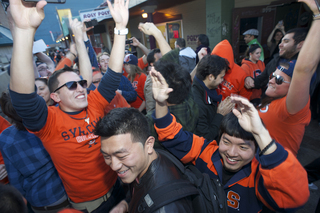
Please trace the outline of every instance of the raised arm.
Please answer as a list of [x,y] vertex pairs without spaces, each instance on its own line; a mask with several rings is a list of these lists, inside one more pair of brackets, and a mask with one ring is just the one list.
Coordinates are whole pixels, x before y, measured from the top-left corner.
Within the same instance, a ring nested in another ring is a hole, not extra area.
[[[298,57],[294,70],[290,86],[288,91],[286,103],[287,109],[290,114],[294,114],[298,112],[305,107],[309,100],[309,92],[311,79],[319,63],[320,59],[320,16],[314,19],[308,34],[305,40]],[[319,9],[316,4],[314,0],[300,0],[298,1],[306,3],[313,13],[315,15],[319,15],[320,13]]]
[[78,55],[79,63],[79,67],[80,75],[84,78],[82,79],[87,80],[89,86],[91,84],[92,80],[92,70],[90,60],[86,50],[86,47],[84,42],[83,33],[83,26],[84,24],[76,19],[72,20],[70,17],[69,22],[70,26],[74,34],[74,38]]
[[45,63],[47,66],[49,71],[52,73],[54,72],[55,67],[54,63],[49,56],[48,56],[42,52],[37,53],[35,54],[40,61]]
[[285,34],[284,28],[283,24],[279,23],[274,27],[274,28],[272,32],[270,34],[267,40],[267,44],[269,48],[271,47],[272,43],[272,39],[274,35],[275,30],[278,29],[283,33],[284,36]]
[[[83,26],[83,37],[87,50],[92,67],[96,67],[97,68],[99,67],[96,54],[88,37],[87,32],[88,31],[94,28],[94,26],[90,27],[87,28],[85,24]],[[92,19],[85,19],[83,22],[85,22],[84,23],[89,21]]]
[[233,109],[232,111],[238,119],[239,123],[244,130],[248,132],[251,132],[256,140],[260,150],[262,150],[266,149],[264,153],[262,154],[267,155],[272,153],[276,150],[277,146],[274,142],[269,148],[267,148],[268,144],[272,141],[272,139],[268,131],[263,125],[258,112],[255,108],[253,104],[249,102],[249,100],[243,97],[233,94],[231,95],[231,99],[236,105],[237,103],[237,109]]
[[36,4],[36,7],[33,7],[35,3],[27,3],[23,1],[19,0],[10,0],[10,5],[8,9],[8,16],[10,24],[10,28],[13,36],[13,50],[11,64],[11,68],[10,89],[16,92],[26,94],[31,93],[35,91],[35,83],[33,63],[33,56],[32,52],[34,36],[37,28],[38,28],[44,18],[44,13],[43,9],[47,2],[45,1],[41,1]]
[[[123,61],[124,56],[125,44],[126,35],[121,35],[115,34],[114,37],[114,42],[112,50],[110,56],[109,64],[109,68],[116,72],[121,73],[122,73]],[[123,0],[116,0],[113,7],[109,0],[107,2],[112,16],[116,24],[115,27],[118,31],[126,29],[126,28],[128,21],[129,13],[128,8],[129,0],[127,0],[125,4]]]
[[305,170],[295,156],[291,152],[287,152],[279,143],[275,143],[271,138],[267,129],[263,125],[256,109],[247,99],[233,94],[230,98],[237,104],[238,108],[233,110],[233,113],[237,116],[239,123],[244,130],[252,133],[260,149],[258,153],[255,156],[260,163],[259,170],[261,177],[256,180],[258,184],[256,192],[256,195],[258,199],[272,208],[277,211],[281,211],[285,212],[290,209],[291,210],[302,206],[307,202],[309,195],[307,176]]
[[150,72],[150,73],[152,80],[152,85],[153,95],[156,102],[156,114],[155,112],[156,118],[161,118],[165,116],[168,112],[167,100],[169,96],[169,93],[174,90],[173,89],[169,87],[166,81],[159,71],[158,73],[153,66]]
[[148,35],[151,35],[155,37],[156,41],[157,41],[162,55],[164,55],[170,51],[171,49],[170,45],[167,42],[161,32],[153,23],[149,22],[145,23],[140,23],[138,27],[139,30]]
[[133,41],[132,45],[139,48],[143,51],[144,54],[143,59],[144,64],[147,64],[147,55],[149,54],[150,50],[151,49],[149,49],[141,43],[140,44],[139,40],[134,37],[132,37],[132,41]]

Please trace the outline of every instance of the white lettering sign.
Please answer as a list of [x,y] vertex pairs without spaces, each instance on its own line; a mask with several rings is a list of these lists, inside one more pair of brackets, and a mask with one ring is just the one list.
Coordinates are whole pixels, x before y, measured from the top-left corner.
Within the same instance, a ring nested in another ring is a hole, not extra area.
[[92,11],[86,12],[82,12],[81,11],[80,16],[82,22],[84,19],[97,19],[99,21],[105,19],[112,18],[110,11],[107,7],[106,9],[102,10]]

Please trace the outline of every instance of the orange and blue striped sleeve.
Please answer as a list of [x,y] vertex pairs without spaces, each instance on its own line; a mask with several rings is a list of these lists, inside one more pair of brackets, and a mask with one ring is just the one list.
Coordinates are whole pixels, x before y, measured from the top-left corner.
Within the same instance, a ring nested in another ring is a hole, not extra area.
[[267,206],[276,211],[294,211],[298,208],[303,206],[308,200],[310,194],[308,184],[307,173],[303,167],[291,151],[285,149],[279,144],[277,144],[277,150],[273,153],[269,155],[264,155],[260,157],[257,154],[256,157],[260,163],[256,184],[256,194],[259,200],[260,200]]
[[184,163],[190,162],[194,163],[200,155],[202,151],[206,148],[209,143],[208,141],[201,137],[199,137],[190,132],[184,131],[180,123],[176,122],[176,118],[168,112],[168,114],[162,118],[156,119],[153,113],[153,116],[155,124],[155,129],[157,132],[159,141],[161,141],[164,146]]

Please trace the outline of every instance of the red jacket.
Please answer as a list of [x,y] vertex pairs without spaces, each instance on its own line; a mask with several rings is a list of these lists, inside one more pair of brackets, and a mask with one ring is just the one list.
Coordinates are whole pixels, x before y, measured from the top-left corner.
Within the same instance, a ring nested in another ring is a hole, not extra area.
[[248,99],[252,96],[252,92],[248,90],[244,87],[244,81],[247,76],[244,70],[238,65],[234,63],[234,56],[233,51],[231,45],[227,40],[222,41],[216,45],[211,54],[212,55],[214,54],[219,56],[228,60],[230,69],[225,75],[224,80],[219,86],[217,90],[219,94],[223,96],[222,100],[234,93],[242,96],[247,98]]
[[[263,72],[265,68],[265,63],[260,60],[259,59],[257,63],[254,63],[247,59],[243,59],[242,62],[241,68],[246,72],[246,75],[251,77],[254,79],[258,76]],[[252,99],[260,98],[262,93],[261,89],[252,89],[252,94],[249,100],[254,100]]]

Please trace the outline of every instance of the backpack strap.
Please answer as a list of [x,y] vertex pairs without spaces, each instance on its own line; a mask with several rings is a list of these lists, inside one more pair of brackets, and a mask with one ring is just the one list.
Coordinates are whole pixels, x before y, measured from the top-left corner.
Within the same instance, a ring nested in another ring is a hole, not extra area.
[[140,213],[145,212],[143,213],[153,212],[162,207],[175,201],[183,198],[186,197],[199,194],[198,190],[188,181],[186,180],[176,180],[172,182],[171,182],[159,187],[152,189],[150,189],[146,195],[142,197],[141,198],[139,202],[138,211]]
[[168,158],[184,175],[185,171],[185,168],[181,161],[169,152],[165,150],[157,149],[156,151],[162,155]]

